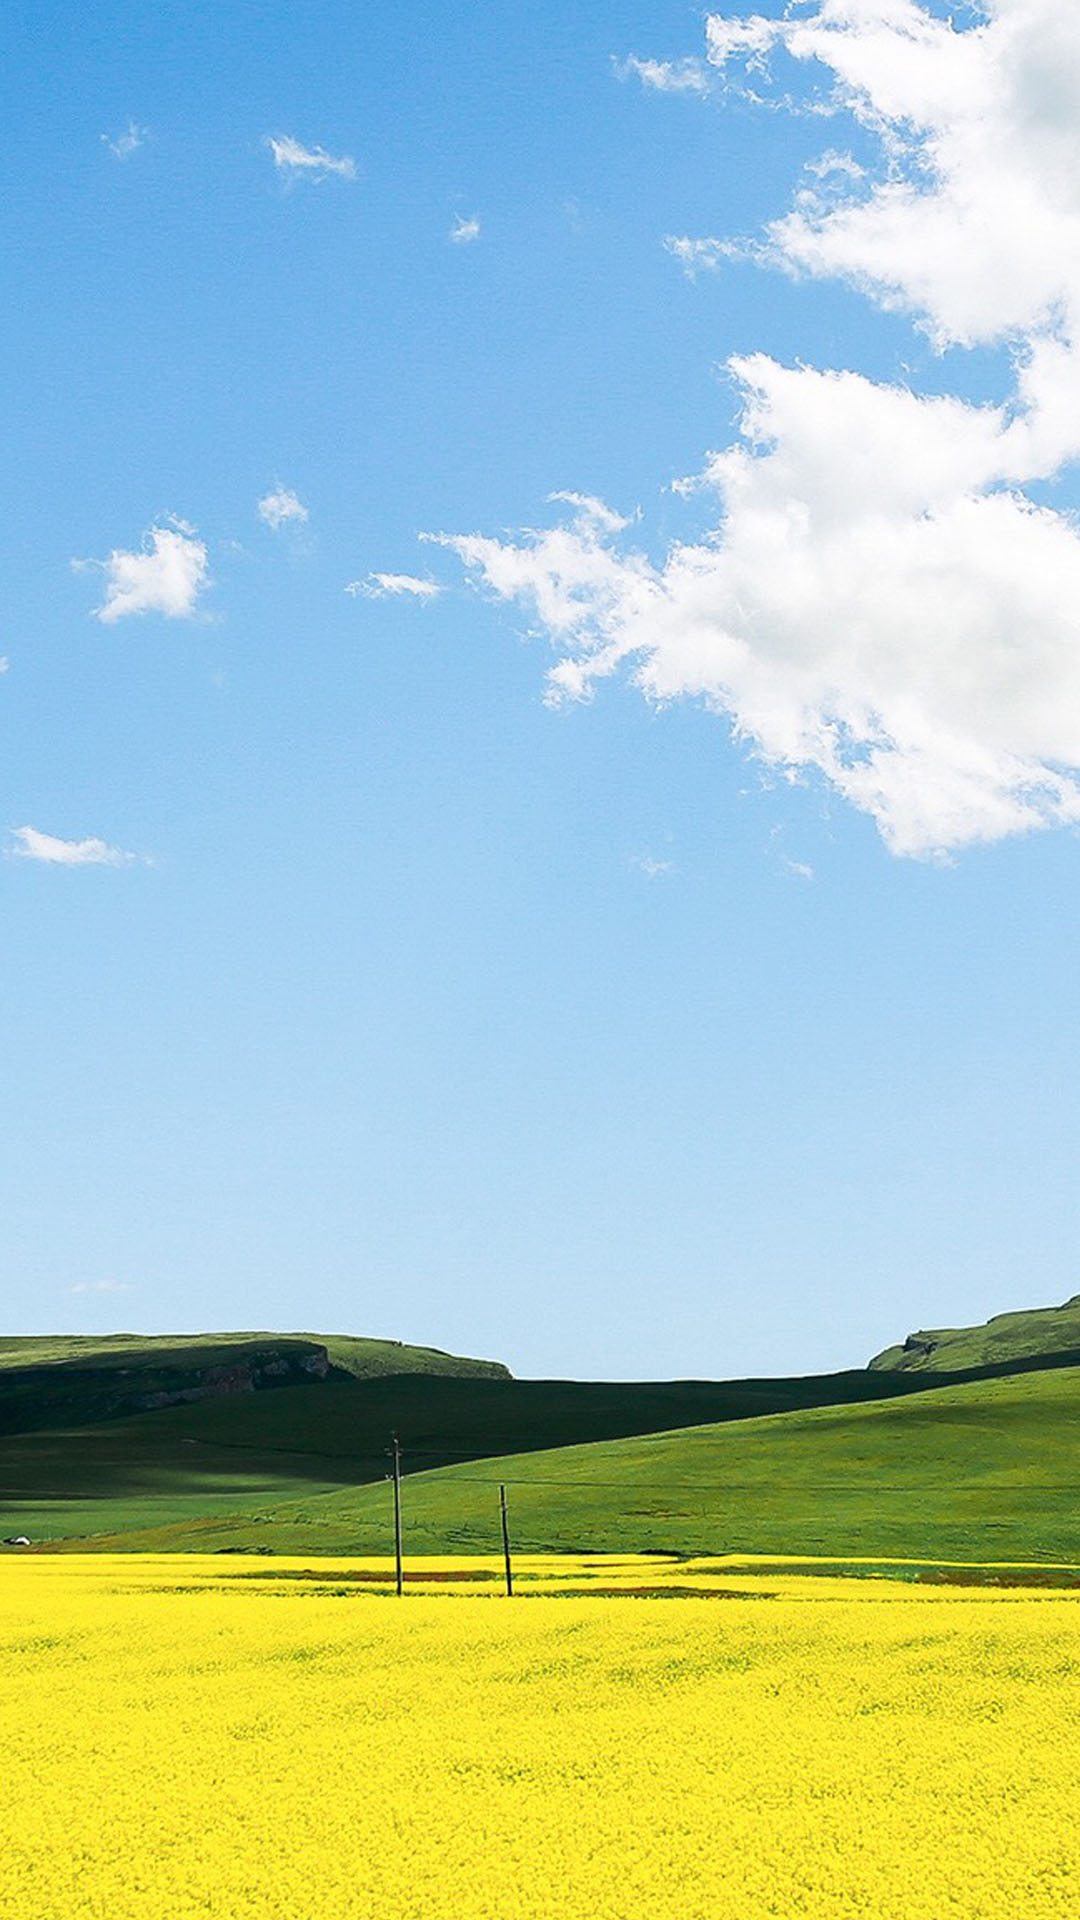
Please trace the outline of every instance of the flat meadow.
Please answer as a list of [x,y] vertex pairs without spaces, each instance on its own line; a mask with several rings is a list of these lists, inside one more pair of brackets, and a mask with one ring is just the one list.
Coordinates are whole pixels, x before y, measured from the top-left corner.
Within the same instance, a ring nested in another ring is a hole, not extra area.
[[85,1554],[0,1560],[3,1857],[0,1915],[49,1920],[387,1916],[387,1920],[585,1919],[751,1920],[762,1915],[928,1920],[1074,1915],[1080,1898],[1080,1844],[1075,1819],[1080,1757],[1080,1612],[1076,1598],[1052,1592],[913,1586],[901,1578],[827,1578],[812,1567],[607,1558],[522,1560],[512,1601],[493,1561],[419,1561],[399,1602],[385,1562]]

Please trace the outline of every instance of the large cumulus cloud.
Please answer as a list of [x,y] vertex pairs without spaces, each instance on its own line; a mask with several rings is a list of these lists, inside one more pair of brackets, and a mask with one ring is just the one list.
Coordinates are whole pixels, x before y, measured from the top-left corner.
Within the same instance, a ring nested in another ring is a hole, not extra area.
[[[760,354],[730,363],[744,394],[738,441],[709,459],[699,482],[717,498],[715,533],[651,562],[611,512],[576,496],[560,526],[512,538],[450,537],[463,561],[495,595],[526,602],[559,651],[550,679],[554,696],[577,697],[623,666],[651,698],[700,697],[728,715],[737,735],[770,763],[819,773],[875,821],[895,852],[924,855],[1080,817],[1080,538],[1069,510],[1044,483],[1065,480],[1080,451],[1080,17],[1057,0],[994,0],[952,19],[915,0],[815,0],[782,19],[718,16],[708,22],[706,51],[718,86],[768,87],[770,60],[793,65],[828,116],[834,157],[800,184],[789,208],[754,244],[763,263],[797,274],[843,277],[880,305],[905,309],[943,352],[997,344],[1012,354],[1014,385],[1007,404],[993,407],[876,383],[852,369],[788,368]],[[876,139],[880,163],[872,170],[835,154],[835,127],[846,113]],[[728,241],[709,239],[718,260]]]

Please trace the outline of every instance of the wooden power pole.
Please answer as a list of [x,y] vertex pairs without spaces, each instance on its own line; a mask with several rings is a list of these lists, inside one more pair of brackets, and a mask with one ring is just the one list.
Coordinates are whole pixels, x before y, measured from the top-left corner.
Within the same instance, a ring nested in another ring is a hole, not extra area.
[[404,1591],[402,1541],[401,1492],[401,1449],[396,1432],[392,1437],[393,1483],[394,1493],[394,1516],[396,1591],[398,1596],[402,1596]]
[[500,1483],[499,1491],[500,1497],[500,1510],[507,1596],[513,1596],[513,1583],[506,1494],[505,1484]]

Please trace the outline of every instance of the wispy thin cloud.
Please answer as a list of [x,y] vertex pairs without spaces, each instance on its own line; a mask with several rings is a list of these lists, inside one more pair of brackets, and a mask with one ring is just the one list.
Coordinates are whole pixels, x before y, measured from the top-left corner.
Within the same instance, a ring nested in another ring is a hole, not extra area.
[[68,840],[42,832],[28,825],[12,829],[9,851],[14,857],[63,866],[81,866],[92,865],[118,867],[132,864],[136,856],[132,853],[111,845],[100,838],[88,838],[81,840]]
[[479,238],[481,231],[481,223],[477,215],[466,218],[461,215],[456,215],[448,236],[452,243],[462,245],[473,243]]
[[130,1284],[108,1279],[76,1283],[69,1289],[70,1295],[103,1294],[124,1294],[134,1290]]
[[321,146],[307,147],[291,136],[267,136],[266,143],[272,155],[275,167],[288,180],[307,178],[313,180],[334,176],[349,180],[356,179],[356,162],[348,155],[334,156]]
[[105,599],[95,611],[95,617],[106,625],[127,617],[155,611],[168,618],[188,618],[194,614],[199,595],[209,583],[207,548],[187,522],[174,518],[169,524],[153,526],[146,535],[141,551],[114,549],[104,561],[72,561],[75,570],[98,569],[106,574]]
[[646,89],[663,92],[703,94],[709,91],[710,78],[705,64],[700,59],[686,58],[673,62],[668,62],[631,55],[622,60],[612,55],[613,68],[620,79],[637,78]]
[[804,172],[821,181],[839,178],[858,180],[865,178],[866,171],[849,152],[833,149],[829,149],[817,158],[805,163]]
[[101,141],[118,161],[126,161],[144,145],[149,135],[149,129],[138,125],[135,121],[130,120],[125,130],[114,136],[102,132]]
[[632,524],[632,517],[622,516],[597,496],[587,493],[565,490],[558,490],[547,495],[548,502],[568,505],[576,510],[580,521],[609,533],[620,533]]
[[675,870],[674,863],[669,860],[659,859],[649,854],[634,855],[630,863],[632,867],[644,875],[650,882],[672,874]]
[[664,235],[663,246],[679,263],[687,277],[694,278],[699,270],[716,271],[725,262],[739,256],[741,251],[734,243],[711,237],[696,237],[672,235]]
[[348,583],[344,590],[348,594],[373,599],[402,596],[425,600],[432,600],[444,591],[439,584],[429,579],[403,574],[372,572],[364,578]]
[[305,523],[309,518],[309,512],[293,490],[279,486],[259,500],[257,510],[263,522],[276,531],[290,522]]

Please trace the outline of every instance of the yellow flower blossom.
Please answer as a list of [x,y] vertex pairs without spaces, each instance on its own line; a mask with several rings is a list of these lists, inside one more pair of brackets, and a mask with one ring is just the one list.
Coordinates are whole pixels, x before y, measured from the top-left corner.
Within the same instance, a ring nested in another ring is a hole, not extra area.
[[55,1555],[0,1561],[0,1802],[4,1811],[0,1916],[34,1920],[596,1920],[1038,1920],[1075,1915],[1080,1901],[1080,1848],[1075,1823],[1080,1723],[1080,1610],[1071,1596],[913,1588],[893,1580],[841,1582],[803,1570],[602,1560],[522,1560],[515,1599],[500,1595],[498,1563],[428,1561],[409,1570],[437,1576],[396,1600],[386,1564]]

